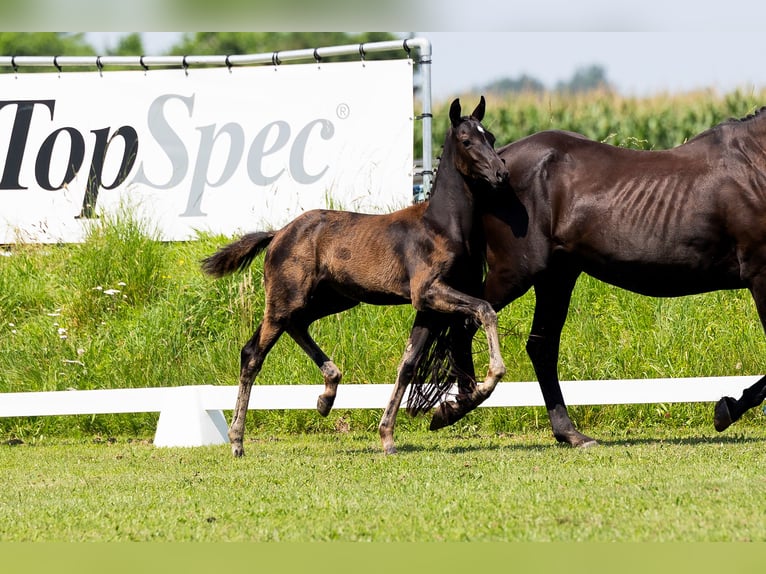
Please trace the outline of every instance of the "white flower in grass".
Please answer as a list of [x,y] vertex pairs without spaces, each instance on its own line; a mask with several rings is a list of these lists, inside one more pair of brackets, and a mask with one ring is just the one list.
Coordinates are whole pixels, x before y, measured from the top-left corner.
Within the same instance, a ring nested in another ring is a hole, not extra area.
[[112,296],[116,294],[119,294],[121,291],[117,289],[108,289],[103,291],[103,293],[106,295]]
[[59,336],[62,340],[67,338],[67,329],[62,327],[59,327],[57,331],[57,332]]

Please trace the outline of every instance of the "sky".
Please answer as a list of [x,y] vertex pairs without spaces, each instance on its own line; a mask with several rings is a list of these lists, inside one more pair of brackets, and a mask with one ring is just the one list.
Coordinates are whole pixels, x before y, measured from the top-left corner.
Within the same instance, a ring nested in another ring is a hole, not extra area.
[[[536,78],[549,87],[554,87],[558,81],[568,81],[578,68],[595,64],[603,67],[610,82],[624,95],[644,96],[662,92],[675,93],[709,88],[724,93],[738,89],[751,90],[766,86],[766,46],[761,33],[749,30],[710,32],[706,29],[673,31],[655,29],[651,31],[551,31],[414,32],[418,36],[427,38],[432,44],[432,95],[435,100],[447,99],[483,86],[497,79],[525,74]],[[161,54],[181,38],[181,32],[152,32],[141,35],[147,55]],[[120,32],[96,33],[89,32],[89,41],[99,50],[116,45]]]

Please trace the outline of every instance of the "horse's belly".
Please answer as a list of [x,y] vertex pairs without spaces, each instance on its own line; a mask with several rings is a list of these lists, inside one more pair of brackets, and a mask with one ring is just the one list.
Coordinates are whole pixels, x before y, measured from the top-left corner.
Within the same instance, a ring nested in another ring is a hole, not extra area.
[[720,290],[744,288],[744,285],[738,275],[723,269],[697,269],[675,265],[613,263],[609,265],[584,265],[585,272],[602,281],[644,295],[659,297],[674,297]]

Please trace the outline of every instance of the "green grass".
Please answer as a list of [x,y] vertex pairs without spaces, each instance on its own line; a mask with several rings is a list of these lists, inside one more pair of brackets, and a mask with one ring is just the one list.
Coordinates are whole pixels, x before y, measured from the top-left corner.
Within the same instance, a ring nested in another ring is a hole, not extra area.
[[[141,224],[124,215],[103,219],[82,245],[16,245],[0,261],[0,392],[214,384],[235,385],[238,377],[239,349],[254,331],[263,309],[261,259],[245,273],[215,281],[201,274],[198,262],[229,239],[207,235],[187,243],[161,243]],[[655,299],[638,296],[583,277],[575,291],[561,346],[560,373],[562,380],[571,380],[754,374],[766,371],[766,340],[747,291],[722,292],[677,299]],[[344,384],[392,383],[414,314],[411,306],[379,307],[364,305],[319,321],[312,328],[313,335],[344,372]],[[38,443],[52,437],[126,436],[150,439],[157,423],[157,414],[0,419],[0,437]],[[633,425],[671,427],[710,424],[711,406],[692,404],[571,407],[574,421],[585,430],[595,424],[618,429]],[[326,419],[311,411],[249,413],[248,430],[334,433],[338,427],[374,433],[380,414],[371,410],[336,412]],[[501,348],[508,370],[505,381],[536,380],[524,348],[534,307],[533,291],[500,312]],[[321,383],[319,371],[289,337],[283,337],[269,354],[257,385]],[[459,428],[489,432],[528,432],[548,429],[547,415],[539,408],[480,409],[468,416]],[[485,338],[479,332],[475,346],[478,373],[486,369]],[[414,430],[424,429],[427,421],[402,415],[397,427]],[[745,421],[763,424],[764,414],[758,408],[746,414]]]
[[575,450],[553,444],[546,433],[505,434],[461,433],[451,429],[431,434],[418,431],[400,433],[400,454],[386,457],[380,453],[376,438],[367,433],[261,435],[247,443],[248,455],[242,459],[232,459],[227,446],[186,449],[158,449],[143,441],[89,442],[63,441],[37,446],[0,446],[3,487],[0,491],[0,541],[352,541],[403,542],[414,541],[766,541],[765,428],[745,425],[723,437],[705,428],[620,432],[598,429],[603,445],[589,450]]

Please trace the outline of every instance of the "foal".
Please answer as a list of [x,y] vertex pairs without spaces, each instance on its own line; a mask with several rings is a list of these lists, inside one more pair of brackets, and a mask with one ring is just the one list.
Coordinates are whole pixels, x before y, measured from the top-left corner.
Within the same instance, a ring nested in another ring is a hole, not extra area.
[[[475,390],[487,395],[506,371],[499,350],[496,314],[488,303],[452,288],[454,284],[481,286],[484,241],[474,238],[474,195],[504,184],[509,173],[494,149],[494,137],[481,124],[486,105],[483,97],[470,116],[462,118],[459,100],[453,100],[449,114],[450,124],[430,201],[387,214],[377,215],[317,209],[301,215],[280,230],[249,233],[202,261],[203,271],[218,277],[247,267],[265,248],[264,285],[266,296],[264,316],[254,335],[242,348],[238,395],[229,432],[233,456],[242,456],[245,419],[252,385],[268,353],[283,332],[287,332],[317,365],[323,374],[325,389],[317,401],[317,412],[326,417],[333,405],[341,372],[310,336],[307,328],[317,319],[352,308],[362,302],[381,305],[411,303],[418,312],[414,334],[419,323],[439,320],[439,313],[460,313],[482,324],[489,342],[490,360],[487,377]],[[381,432],[385,452],[393,453],[393,420],[390,416]],[[395,414],[398,403],[386,411]],[[395,395],[403,387],[398,381]]]

